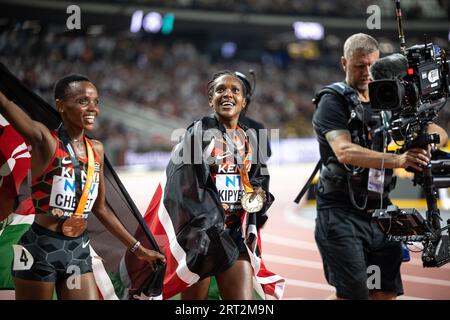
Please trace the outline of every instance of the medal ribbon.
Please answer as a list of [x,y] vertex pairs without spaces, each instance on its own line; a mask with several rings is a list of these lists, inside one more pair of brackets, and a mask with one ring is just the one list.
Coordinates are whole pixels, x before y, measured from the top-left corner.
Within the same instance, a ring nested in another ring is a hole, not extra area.
[[69,153],[75,174],[75,193],[76,201],[78,204],[76,209],[73,215],[79,217],[83,216],[84,209],[93,183],[94,177],[94,156],[92,148],[89,142],[85,136],[84,138],[85,142],[87,151],[88,159],[88,169],[86,177],[85,185],[82,192],[81,189],[82,184],[81,179],[81,171],[79,162],[69,137],[62,125],[58,129],[58,134],[61,138],[65,146]]
[[86,205],[94,179],[94,155],[93,150],[90,143],[87,139],[88,138],[84,137],[85,142],[88,156],[88,167],[85,184],[82,194],[75,212],[74,215],[80,217],[82,216]]
[[[242,162],[242,158],[239,153],[238,149],[234,142],[228,134],[226,132],[225,137],[225,139],[229,149],[230,149],[230,144],[234,150],[238,152],[233,153],[235,156],[237,164],[237,167],[245,193],[253,193],[253,190],[254,191],[249,179],[248,172],[246,169],[246,164],[250,163],[249,162],[248,158],[248,154],[246,154],[244,159]],[[245,155],[245,150],[244,153]]]
[[249,179],[248,172],[246,169],[246,165],[249,161],[248,162],[248,158],[246,155],[243,165],[242,163],[238,163],[238,169],[241,179],[245,194],[246,193],[253,193],[254,191]]

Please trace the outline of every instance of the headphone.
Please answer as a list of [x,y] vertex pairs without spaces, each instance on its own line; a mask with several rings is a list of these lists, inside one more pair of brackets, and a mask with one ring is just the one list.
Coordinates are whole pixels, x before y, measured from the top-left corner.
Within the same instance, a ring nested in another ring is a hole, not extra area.
[[251,101],[252,95],[256,86],[256,79],[254,71],[250,68],[249,72],[252,76],[253,80],[253,88],[249,80],[246,75],[238,71],[234,72],[237,77],[242,81],[245,87],[246,91],[246,97],[245,95],[246,101],[246,106],[248,107]]

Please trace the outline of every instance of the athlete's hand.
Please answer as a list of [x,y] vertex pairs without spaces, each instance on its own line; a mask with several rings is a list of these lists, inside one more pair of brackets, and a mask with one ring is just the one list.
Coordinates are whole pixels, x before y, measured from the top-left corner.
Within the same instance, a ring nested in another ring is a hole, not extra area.
[[138,248],[135,252],[135,254],[140,260],[144,260],[148,262],[153,272],[156,268],[156,264],[158,260],[162,262],[162,263],[166,263],[166,260],[164,256],[156,251],[147,249],[141,245]]
[[266,202],[267,198],[266,193],[262,187],[258,186],[259,187],[254,188],[254,190],[251,196],[250,197],[250,201],[253,201],[258,194],[261,195],[262,198],[264,203]]

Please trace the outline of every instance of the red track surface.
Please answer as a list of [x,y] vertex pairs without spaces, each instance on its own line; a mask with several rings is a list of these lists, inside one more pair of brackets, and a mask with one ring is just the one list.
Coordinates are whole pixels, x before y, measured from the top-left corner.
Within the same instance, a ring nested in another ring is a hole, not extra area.
[[[312,170],[311,166],[297,166],[290,168],[275,167],[271,172],[271,188],[276,200],[270,210],[270,217],[262,232],[263,248],[263,255],[267,268],[287,279],[285,290],[284,299],[324,299],[334,292],[334,288],[328,285],[324,276],[321,258],[314,240],[314,208],[299,206],[292,202],[294,198],[303,185]],[[405,294],[399,299],[450,299],[450,263],[440,268],[432,268],[424,269],[421,264],[420,254],[411,253],[411,261],[402,265],[402,275]]]
[[[293,200],[311,172],[314,165],[301,165],[291,166],[272,166],[271,171],[271,190],[277,199],[269,211],[270,218],[262,231],[263,249],[263,256],[268,269],[286,278],[286,283],[284,299],[324,299],[334,292],[334,288],[328,285],[324,276],[321,259],[314,240],[314,208],[295,205]],[[450,263],[440,268],[425,269],[422,267],[419,254],[411,254],[412,260],[402,265],[402,272],[405,294],[399,299],[450,299]],[[144,173],[140,172],[132,173],[119,173],[127,189],[141,211],[144,213],[162,173],[158,172]],[[0,299],[12,299],[12,292],[0,292]]]

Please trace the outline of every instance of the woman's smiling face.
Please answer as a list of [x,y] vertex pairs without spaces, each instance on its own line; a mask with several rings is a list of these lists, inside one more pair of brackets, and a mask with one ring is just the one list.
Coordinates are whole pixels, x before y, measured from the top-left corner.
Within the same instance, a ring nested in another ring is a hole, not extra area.
[[214,83],[212,92],[209,97],[209,104],[214,110],[220,120],[231,121],[229,120],[238,119],[241,112],[245,107],[246,103],[243,86],[240,80],[234,76],[226,74],[216,79]]

